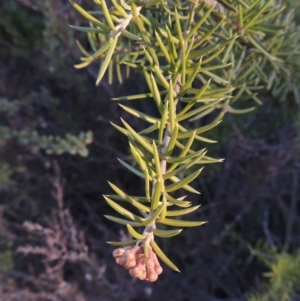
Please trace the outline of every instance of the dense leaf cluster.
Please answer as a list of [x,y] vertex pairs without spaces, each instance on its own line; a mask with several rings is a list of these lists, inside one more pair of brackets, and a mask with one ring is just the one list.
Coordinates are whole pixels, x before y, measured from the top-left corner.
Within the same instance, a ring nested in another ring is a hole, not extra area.
[[[149,246],[149,233],[160,236],[155,223],[171,226],[184,227],[200,225],[204,222],[186,221],[169,218],[191,212],[198,207],[191,207],[189,202],[172,194],[182,189],[195,193],[199,193],[189,185],[200,174],[202,167],[190,173],[190,168],[208,163],[222,162],[206,155],[206,149],[194,150],[195,140],[210,143],[216,142],[201,135],[218,125],[226,113],[242,114],[252,111],[255,107],[247,107],[249,100],[262,104],[257,94],[260,89],[270,90],[284,98],[292,90],[297,99],[299,94],[297,83],[290,80],[295,77],[287,63],[299,53],[299,46],[295,45],[292,51],[287,51],[291,29],[298,36],[296,28],[288,26],[291,15],[282,15],[283,5],[273,0],[260,1],[254,0],[247,3],[240,1],[168,1],[152,0],[143,2],[114,0],[109,8],[105,0],[95,0],[101,11],[87,11],[71,0],[71,4],[90,23],[90,27],[72,26],[76,30],[87,32],[93,54],[86,51],[78,41],[78,45],[83,55],[81,63],[74,66],[81,69],[96,61],[100,61],[100,67],[96,83],[99,84],[107,71],[110,83],[112,82],[115,68],[118,79],[122,82],[122,66],[125,65],[127,77],[131,68],[141,74],[147,82],[149,93],[119,97],[113,100],[119,101],[152,98],[156,105],[159,117],[152,116],[128,106],[120,105],[126,112],[149,124],[139,133],[123,119],[122,126],[112,125],[129,139],[131,155],[136,162],[136,168],[121,160],[123,165],[145,181],[145,194],[141,196],[130,196],[113,184],[110,185],[117,194],[104,197],[107,203],[124,217],[105,216],[110,220],[126,225],[130,233],[136,240],[127,242],[128,246],[143,241],[146,253]],[[210,123],[194,128],[190,125],[191,121],[199,120],[211,114],[215,116]],[[126,201],[138,209],[140,215],[134,214],[114,201]],[[158,248],[157,255],[171,267],[178,270]],[[163,236],[180,234],[179,228],[175,234],[173,230],[160,230]],[[142,235],[131,227],[146,227]],[[174,206],[184,207],[185,209],[169,210]],[[155,250],[153,237],[150,244]]]

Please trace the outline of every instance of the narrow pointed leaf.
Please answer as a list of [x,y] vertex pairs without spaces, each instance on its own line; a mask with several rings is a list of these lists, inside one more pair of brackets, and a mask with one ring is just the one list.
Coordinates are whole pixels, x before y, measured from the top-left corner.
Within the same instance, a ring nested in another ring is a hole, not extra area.
[[195,115],[197,115],[193,118],[189,120],[194,120],[194,118],[198,119],[195,117],[199,116],[199,113],[206,110],[210,108],[214,109],[216,104],[221,100],[217,100],[219,101],[212,102],[206,105],[201,106],[196,109],[192,110],[185,114],[178,117],[177,116],[177,121],[179,122],[183,120],[187,119]]
[[238,10],[228,2],[224,0],[218,0],[218,2],[219,2],[225,7],[230,10],[234,12],[238,12]]
[[163,252],[155,242],[155,241],[152,240],[150,244],[157,256],[168,266],[172,269],[178,272],[180,272],[179,270]]
[[78,69],[84,68],[91,64],[93,62],[91,61],[87,61],[85,62],[84,62],[74,65],[75,68]]
[[101,0],[102,10],[102,11],[107,22],[110,28],[110,29],[114,31],[115,29],[115,27],[111,18],[110,13],[106,4],[106,1],[105,0]]
[[108,244],[115,246],[123,247],[126,246],[132,246],[136,244],[138,240],[131,240],[129,241],[120,242],[114,241],[107,241]]
[[[138,196],[131,196],[129,197],[136,201],[140,203],[149,203],[149,201],[146,197]],[[119,201],[126,201],[122,196],[118,195],[112,195],[108,194],[110,195],[104,195],[107,197],[114,200]],[[113,185],[112,183],[108,182],[108,183]]]
[[124,217],[136,222],[143,222],[143,219],[132,213],[126,209],[119,205],[117,203],[106,197],[104,197],[107,203],[116,211],[120,214],[124,216]]
[[144,113],[132,108],[119,104],[120,107],[126,111],[134,116],[139,118],[150,123],[155,124],[159,122],[160,120]]
[[160,200],[161,194],[163,190],[164,185],[162,181],[158,178],[157,182],[156,180],[154,191],[151,202],[151,209],[155,211],[158,206]]
[[188,34],[186,35],[185,40],[188,42],[195,33],[196,35],[198,30],[207,19],[210,15],[214,8],[213,4],[207,11],[199,20],[190,30]]
[[170,56],[168,51],[162,41],[158,33],[157,32],[156,30],[155,32],[155,36],[159,46],[165,58],[168,62],[169,64],[171,61]]
[[77,40],[76,39],[76,44],[82,54],[88,57],[89,55],[90,57],[90,53],[86,51],[79,41]]
[[177,169],[170,171],[169,171],[163,175],[163,179],[165,180],[177,175],[178,175],[184,172],[188,169],[196,164],[197,164],[197,162],[201,160],[205,153],[202,153],[201,155],[191,160],[187,163],[183,165]]
[[154,141],[152,143],[153,150],[153,154],[155,165],[155,169],[157,176],[157,180],[160,180],[163,184],[163,175],[162,177],[160,162],[158,150],[156,145]]
[[[221,121],[216,121],[218,122],[214,122],[206,126],[201,127],[195,131],[197,135],[207,131],[217,126]],[[183,133],[179,133],[178,135],[178,139],[181,139],[188,138],[193,134],[194,130],[185,130]],[[184,129],[183,126],[182,128]]]
[[162,106],[161,95],[158,87],[154,77],[152,73],[150,75],[150,80],[152,88],[152,92],[154,100],[155,100],[158,110],[159,110],[161,114],[163,110]]
[[145,234],[141,234],[136,231],[131,225],[127,224],[127,228],[128,232],[133,236],[131,237],[138,239],[138,240],[142,240],[147,237],[146,236]]
[[101,22],[86,11],[73,1],[71,0],[69,0],[72,6],[85,18],[91,22],[95,25],[107,31],[108,32],[110,31],[110,27]]
[[[170,192],[178,190],[182,188],[187,190],[190,188],[187,189],[187,185],[192,181],[198,177],[202,170],[201,168],[200,170],[199,170],[176,182],[167,186],[165,186],[165,190],[168,192]],[[193,189],[195,193],[196,193],[200,194],[197,190]]]
[[105,73],[110,62],[116,46],[117,44],[118,39],[118,35],[116,35],[116,36],[110,39],[110,47],[103,62],[102,63],[99,73],[97,78],[96,85],[99,85]]
[[[187,163],[191,161],[190,160],[197,156],[202,157],[202,153],[204,156],[206,149],[203,149],[196,152],[192,152],[192,153],[186,156],[184,155],[186,154],[181,155],[177,157],[167,157],[167,159],[166,159],[168,163],[179,163],[175,166],[178,166],[181,162],[181,164],[187,162]],[[173,165],[166,171],[168,172],[174,170]]]
[[166,126],[166,123],[168,115],[168,108],[169,104],[168,100],[167,100],[164,105],[163,110],[161,117],[161,119],[159,128],[158,141],[159,145],[161,145],[163,140],[164,131]]
[[112,221],[120,224],[125,225],[129,224],[134,227],[140,227],[144,225],[140,222],[136,222],[128,220],[121,218],[116,217],[108,215],[104,215],[106,218]]
[[171,226],[182,227],[195,227],[200,226],[208,222],[204,221],[191,221],[181,220],[165,218],[165,220],[161,223],[163,224]]
[[125,167],[133,173],[140,177],[144,179],[145,177],[144,173],[131,166],[131,165],[120,159],[117,160]]
[[166,216],[167,210],[166,199],[164,195],[163,197],[163,202],[162,202],[164,205],[159,217],[158,221],[162,222],[165,218]]
[[131,133],[135,140],[141,144],[145,149],[151,153],[152,153],[152,147],[149,143],[144,140],[144,138],[135,131],[122,119],[121,119],[123,123],[127,130]]
[[171,138],[167,147],[166,154],[166,155],[170,156],[172,152],[174,147],[177,140],[179,128],[179,126],[177,122],[172,133],[171,134]]
[[156,65],[157,66],[154,66],[155,73],[157,77],[160,81],[163,87],[168,90],[169,88],[169,84],[165,77],[164,76],[161,69]]
[[142,222],[144,226],[147,226],[151,224],[156,221],[164,208],[165,206],[166,208],[166,203],[164,200],[161,205],[162,206],[157,207],[157,208],[150,217],[146,219]]
[[167,193],[164,193],[164,194],[166,197],[167,201],[179,207],[183,207],[184,208],[192,206],[190,205],[192,204],[188,201],[181,200],[183,199],[181,198],[176,199],[172,197]]
[[175,236],[181,233],[183,229],[167,230],[154,229],[153,232],[156,236],[162,237],[166,238]]
[[169,100],[169,116],[170,128],[171,132],[173,131],[175,126],[176,120],[175,121],[176,111],[176,105],[174,99],[174,94],[172,81],[170,81],[169,84],[169,92],[168,96]]
[[201,60],[199,60],[197,64],[194,67],[192,72],[189,76],[186,82],[185,81],[185,85],[181,88],[180,93],[183,94],[187,91],[187,89],[191,87],[193,82],[196,77],[196,76],[199,72],[201,63]]
[[254,110],[256,108],[254,107],[249,108],[245,109],[235,109],[228,105],[226,107],[225,105],[225,110],[226,108],[227,112],[234,114],[243,114],[248,113]]
[[123,199],[135,207],[141,210],[146,212],[150,212],[150,208],[140,203],[140,202],[137,198],[130,196],[125,193],[115,185],[109,182],[108,182],[111,188]]
[[126,96],[114,98],[111,99],[117,101],[138,100],[150,97],[153,97],[152,93],[145,93],[143,94],[139,94]]
[[171,211],[172,210],[168,210],[166,216],[179,216],[183,215],[188,214],[196,210],[201,206],[199,205],[197,206],[195,206],[184,209],[179,210],[175,210]]

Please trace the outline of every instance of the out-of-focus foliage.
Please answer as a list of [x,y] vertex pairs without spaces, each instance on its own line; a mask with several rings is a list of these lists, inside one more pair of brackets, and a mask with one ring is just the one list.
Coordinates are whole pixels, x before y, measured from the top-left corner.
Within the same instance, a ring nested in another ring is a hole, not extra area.
[[251,253],[259,259],[267,269],[269,271],[262,274],[265,278],[262,283],[260,290],[252,293],[248,295],[247,300],[252,301],[271,301],[275,300],[280,301],[289,301],[298,300],[300,297],[300,251],[292,254],[285,252],[281,252],[275,247],[262,246],[259,243],[255,248],[251,248]]

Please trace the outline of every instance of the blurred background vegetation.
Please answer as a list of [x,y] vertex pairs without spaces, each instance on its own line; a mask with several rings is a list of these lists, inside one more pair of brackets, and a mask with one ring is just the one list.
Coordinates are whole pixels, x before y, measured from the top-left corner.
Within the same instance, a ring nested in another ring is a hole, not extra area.
[[[83,300],[131,301],[160,299],[177,301],[258,300],[272,301],[300,300],[300,256],[299,252],[300,234],[299,176],[300,166],[300,119],[297,100],[292,93],[284,99],[278,99],[268,91],[263,91],[263,104],[251,114],[228,116],[213,133],[213,138],[220,142],[208,148],[211,156],[226,158],[225,163],[207,167],[194,185],[203,193],[190,199],[195,204],[203,204],[192,219],[209,220],[208,224],[198,229],[187,229],[181,236],[160,242],[164,250],[182,271],[181,275],[166,268],[158,282],[151,284],[130,278],[122,268],[116,266],[111,255],[112,248],[104,242],[118,236],[126,240],[124,227],[113,224],[102,217],[111,212],[101,195],[111,192],[106,180],[112,180],[132,194],[138,195],[143,188],[138,179],[124,169],[117,161],[117,157],[126,160],[130,159],[126,139],[116,132],[109,122],[119,123],[119,119],[128,117],[111,98],[118,96],[145,92],[148,86],[134,73],[122,85],[115,81],[111,86],[104,80],[98,88],[94,84],[97,73],[97,65],[81,71],[74,69],[80,55],[76,45],[76,38],[89,47],[85,35],[71,30],[67,24],[79,25],[84,22],[65,0],[9,0],[0,2],[0,247],[0,300],[14,301]],[[287,12],[295,9],[296,23],[300,25],[300,5],[298,0],[286,0]],[[140,102],[144,112],[153,110],[152,103]],[[79,4],[92,7],[92,0],[77,0]]]

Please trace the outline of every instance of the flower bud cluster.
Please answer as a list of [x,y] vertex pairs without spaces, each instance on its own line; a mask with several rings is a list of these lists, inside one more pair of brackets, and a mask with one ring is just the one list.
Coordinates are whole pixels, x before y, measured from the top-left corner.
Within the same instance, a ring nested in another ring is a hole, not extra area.
[[143,247],[139,246],[131,246],[129,247],[119,248],[113,251],[113,256],[118,264],[123,266],[128,269],[131,276],[138,278],[141,280],[146,280],[152,282],[156,281],[158,277],[162,272],[163,270],[158,260],[156,255],[153,250],[149,247],[149,253],[147,258],[144,253]]

